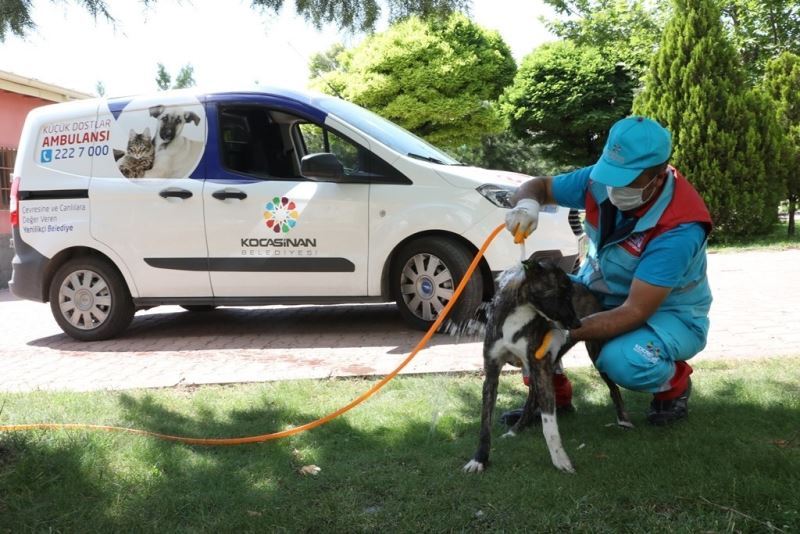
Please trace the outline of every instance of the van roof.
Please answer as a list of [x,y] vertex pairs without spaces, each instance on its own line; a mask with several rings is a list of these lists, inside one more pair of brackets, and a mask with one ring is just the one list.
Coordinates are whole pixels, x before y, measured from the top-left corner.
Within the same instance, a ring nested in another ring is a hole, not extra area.
[[328,96],[314,91],[267,85],[255,85],[247,88],[235,88],[215,89],[194,87],[183,89],[175,89],[150,93],[125,95],[105,98],[110,102],[127,101],[137,98],[150,96],[154,97],[161,96],[165,98],[176,97],[183,95],[201,98],[221,95],[238,94],[244,94],[265,95],[291,99],[310,106],[316,98]]

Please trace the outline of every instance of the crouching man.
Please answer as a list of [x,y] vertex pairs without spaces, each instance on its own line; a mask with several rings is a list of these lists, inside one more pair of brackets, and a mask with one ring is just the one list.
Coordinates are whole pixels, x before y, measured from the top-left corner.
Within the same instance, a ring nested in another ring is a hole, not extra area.
[[[706,274],[706,241],[712,225],[708,210],[700,196],[680,172],[668,163],[672,150],[671,134],[654,120],[634,116],[618,121],[611,129],[602,155],[595,165],[554,177],[533,178],[520,186],[512,201],[514,207],[506,216],[506,226],[518,242],[537,229],[540,204],[553,204],[585,210],[585,230],[589,239],[588,256],[576,278],[600,299],[605,310],[583,319],[581,328],[553,332],[553,343],[562,346],[569,341],[605,340],[595,366],[623,388],[654,394],[646,417],[651,424],[662,425],[685,418],[688,413],[692,367],[686,362],[704,348],[709,326],[708,315],[712,298]],[[571,409],[572,388],[566,376],[558,373],[555,378],[558,407]],[[513,424],[520,410],[503,414],[506,424]]]

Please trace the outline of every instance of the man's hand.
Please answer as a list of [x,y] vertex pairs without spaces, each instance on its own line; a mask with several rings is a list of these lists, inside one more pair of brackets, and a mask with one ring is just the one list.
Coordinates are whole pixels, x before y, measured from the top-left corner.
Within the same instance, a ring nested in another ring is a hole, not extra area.
[[535,359],[540,360],[547,356],[553,361],[557,358],[561,350],[569,341],[569,331],[561,329],[550,329],[545,335],[540,346],[535,353]]
[[514,242],[518,244],[522,243],[536,228],[538,224],[540,205],[535,199],[525,198],[519,201],[514,208],[507,213],[505,219],[506,228],[514,235]]

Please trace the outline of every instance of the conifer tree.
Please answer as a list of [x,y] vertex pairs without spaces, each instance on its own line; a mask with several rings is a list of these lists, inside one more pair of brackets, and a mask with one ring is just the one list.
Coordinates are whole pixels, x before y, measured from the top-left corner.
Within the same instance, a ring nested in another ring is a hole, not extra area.
[[776,112],[781,131],[785,140],[785,151],[778,170],[786,185],[788,198],[788,235],[792,238],[795,234],[795,212],[800,201],[800,142],[800,56],[789,52],[785,52],[767,63],[766,74],[763,84],[772,102],[772,107]]
[[737,61],[737,55],[723,28],[719,9],[713,0],[674,0],[673,13],[665,29],[659,51],[653,59],[644,89],[634,101],[634,112],[655,118],[672,132],[674,148],[672,163],[688,177],[705,199],[717,229],[714,235],[717,240],[764,233],[770,230],[777,219],[777,207],[783,196],[783,185],[774,173],[781,152],[780,141],[774,114],[768,111],[768,101],[762,91],[747,89],[743,68]]

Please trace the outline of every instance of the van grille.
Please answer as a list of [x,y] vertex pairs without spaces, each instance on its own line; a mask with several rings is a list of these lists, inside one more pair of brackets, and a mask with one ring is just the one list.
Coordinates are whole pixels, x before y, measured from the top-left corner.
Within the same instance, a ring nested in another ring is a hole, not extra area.
[[582,219],[581,221],[580,211],[572,208],[569,212],[568,219],[570,226],[572,230],[575,235],[581,235],[583,232]]

